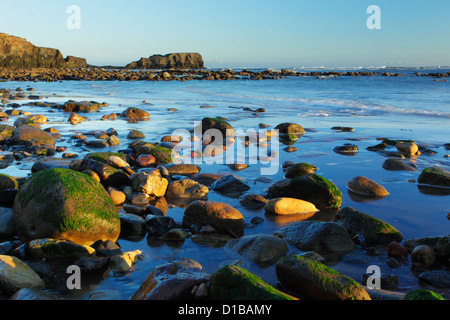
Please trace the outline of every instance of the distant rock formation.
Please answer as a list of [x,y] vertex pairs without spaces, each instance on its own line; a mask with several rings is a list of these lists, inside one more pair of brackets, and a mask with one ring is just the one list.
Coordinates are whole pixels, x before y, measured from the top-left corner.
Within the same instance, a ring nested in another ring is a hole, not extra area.
[[13,68],[63,68],[67,67],[72,68],[82,68],[87,67],[86,59],[69,56],[65,59],[58,49],[47,48],[34,46],[33,44],[22,38],[9,35],[4,33],[0,33],[0,67]]
[[142,58],[139,60],[126,65],[125,69],[169,69],[173,68],[178,69],[204,69],[204,63],[202,57],[199,53],[172,53],[165,55],[154,55],[148,58]]

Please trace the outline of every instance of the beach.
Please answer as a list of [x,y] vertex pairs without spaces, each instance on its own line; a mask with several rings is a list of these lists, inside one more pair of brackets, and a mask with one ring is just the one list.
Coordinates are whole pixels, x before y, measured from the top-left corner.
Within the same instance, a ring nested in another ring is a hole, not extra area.
[[[276,289],[277,294],[249,296],[248,299],[385,299],[400,300],[413,290],[425,288],[449,299],[449,157],[450,90],[447,69],[418,69],[278,70],[258,69],[244,70],[126,71],[104,68],[63,71],[49,75],[35,75],[17,70],[2,81],[2,125],[13,131],[3,137],[0,174],[13,177],[14,185],[7,185],[2,191],[5,222],[9,213],[16,226],[27,221],[27,209],[46,201],[33,198],[32,177],[52,170],[56,180],[66,174],[66,170],[84,175],[78,179],[94,179],[115,202],[112,192],[119,198],[111,210],[115,227],[108,231],[116,246],[102,252],[94,240],[83,243],[82,236],[59,231],[54,234],[89,247],[80,258],[78,249],[68,250],[63,258],[57,256],[61,248],[33,255],[29,241],[53,238],[49,232],[46,237],[31,239],[29,230],[10,228],[0,233],[0,256],[14,256],[26,262],[42,280],[36,289],[51,294],[51,298],[88,300],[177,299],[207,300],[237,298],[220,280],[224,272],[248,272]],[[328,296],[325,292],[311,294],[287,280],[301,277],[288,266],[298,263],[303,268],[311,261],[322,263],[353,284],[351,293]],[[21,125],[40,129],[50,135],[53,143],[38,141],[37,132],[25,144],[17,132]],[[67,266],[78,265],[81,270],[81,288],[72,289],[67,286]],[[367,289],[370,266],[376,266],[381,274],[381,288]],[[208,135],[207,129],[232,129],[234,134],[220,142]],[[172,291],[163,282],[171,276],[186,280],[186,288]],[[367,191],[367,183],[348,185],[358,177],[365,177],[371,186],[382,187],[387,193],[374,194]],[[163,288],[156,292],[144,287],[151,273]],[[439,168],[440,181],[425,178],[428,168]],[[20,298],[16,290],[0,290],[2,299]],[[285,205],[273,205],[273,199],[297,199]],[[82,195],[70,207],[86,207]],[[218,222],[213,217],[226,213],[233,216]],[[299,200],[314,205],[302,212]],[[213,155],[205,153],[209,144],[215,146]],[[186,165],[177,164],[171,150],[177,150],[177,159]],[[129,259],[122,262],[117,258],[123,254]],[[53,197],[39,190],[40,197]],[[357,219],[367,219],[372,222],[360,223]],[[319,179],[320,188],[311,183]]]

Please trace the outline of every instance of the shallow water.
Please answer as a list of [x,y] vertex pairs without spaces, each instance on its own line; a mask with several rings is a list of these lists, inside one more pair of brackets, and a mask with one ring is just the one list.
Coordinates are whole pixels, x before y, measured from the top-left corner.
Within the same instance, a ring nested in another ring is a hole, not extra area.
[[[415,181],[423,168],[438,164],[448,169],[450,160],[443,155],[450,153],[443,145],[450,142],[450,82],[437,82],[429,77],[412,77],[414,70],[407,70],[404,77],[345,77],[323,80],[312,77],[289,77],[284,79],[257,81],[240,80],[226,81],[149,82],[145,81],[131,82],[70,82],[44,83],[10,82],[0,83],[0,88],[14,89],[31,87],[35,89],[34,94],[43,96],[42,101],[63,103],[68,100],[108,102],[109,106],[102,108],[99,113],[83,114],[92,120],[72,127],[67,121],[69,114],[47,108],[23,106],[18,110],[47,115],[49,122],[41,128],[54,127],[62,133],[64,141],[57,142],[56,146],[65,146],[67,151],[82,155],[94,151],[74,146],[68,137],[74,133],[115,128],[119,134],[120,146],[99,151],[125,149],[130,141],[126,137],[130,129],[137,129],[146,134],[145,141],[156,142],[176,129],[193,129],[194,122],[208,116],[224,116],[235,129],[258,129],[258,123],[265,123],[273,127],[282,122],[295,122],[309,129],[294,145],[299,150],[292,153],[284,152],[285,145],[280,145],[276,174],[268,176],[274,182],[284,177],[281,165],[284,161],[306,162],[316,165],[319,169],[317,173],[332,181],[343,193],[342,207],[348,206],[381,219],[397,228],[406,239],[449,234],[450,201],[448,196],[430,194],[420,188]],[[262,267],[249,262],[224,248],[196,244],[188,239],[181,243],[166,243],[145,238],[136,240],[118,239],[123,251],[142,250],[145,259],[137,263],[135,269],[125,276],[115,276],[109,273],[89,279],[82,290],[69,292],[60,288],[51,288],[55,292],[64,291],[63,297],[79,299],[129,299],[154,267],[176,257],[188,257],[199,261],[207,272],[214,272],[220,267],[240,259],[243,266],[273,285],[277,284],[274,266]],[[364,149],[379,143],[378,137],[397,139],[411,139],[436,151],[435,155],[422,154],[414,160],[418,168],[418,172],[388,171],[381,167],[386,156]],[[360,281],[369,264],[379,264],[382,272],[398,274],[400,280],[399,291],[406,291],[419,286],[408,265],[393,269],[388,267],[383,252],[376,261],[370,260],[362,253],[358,264],[349,259],[334,263],[332,267]],[[264,210],[247,210],[240,205],[238,199],[223,196],[210,190],[208,200],[226,202],[240,210],[247,222],[254,216],[262,216],[266,220],[254,228],[245,229],[245,235],[264,233],[270,234],[291,221],[264,216]],[[347,191],[346,184],[352,177],[364,175],[382,185],[391,193],[385,199],[361,201]],[[202,172],[232,172],[246,179],[252,187],[249,192],[262,194],[270,184],[256,180],[261,174],[261,164],[252,164],[244,171],[234,172],[222,163],[208,165],[202,163]],[[119,113],[131,106],[147,110],[152,115],[149,121],[131,123],[121,119],[113,121],[100,121],[104,114]],[[0,170],[0,173],[26,177],[33,163],[29,160]],[[332,149],[345,143],[357,144],[359,151],[355,156],[337,154]],[[181,223],[184,208],[172,207],[167,214]],[[337,132],[330,129],[334,126],[351,126],[355,132]],[[311,219],[334,220],[334,214],[320,213]],[[256,115],[241,108],[264,108],[267,112]],[[290,252],[300,252],[296,247],[290,247]],[[16,118],[12,117],[5,123],[12,124]],[[168,112],[168,108],[178,108],[176,112]],[[215,108],[199,108],[206,104]],[[29,100],[19,100],[14,102],[25,103]]]

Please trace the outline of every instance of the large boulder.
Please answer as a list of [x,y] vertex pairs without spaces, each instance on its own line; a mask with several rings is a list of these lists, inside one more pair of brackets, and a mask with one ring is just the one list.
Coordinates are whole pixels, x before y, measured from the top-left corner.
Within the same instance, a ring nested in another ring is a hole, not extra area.
[[55,137],[41,129],[34,126],[28,125],[22,125],[13,130],[11,138],[12,144],[27,145],[25,146],[38,145],[55,145]]
[[450,171],[440,167],[434,166],[436,167],[430,167],[423,170],[420,175],[418,179],[418,184],[428,185],[436,187],[441,187],[450,188]]
[[403,235],[395,228],[389,224],[379,219],[364,213],[358,211],[352,208],[346,207],[339,211],[338,216],[346,229],[352,236],[359,234],[363,234],[365,244],[370,246],[375,245],[387,245],[393,241],[400,242],[403,240]]
[[353,251],[355,247],[354,243],[349,234],[344,227],[334,222],[326,222],[309,220],[292,223],[276,231],[274,235],[282,238],[293,245],[304,251],[314,251],[320,254],[329,255],[343,254]]
[[284,179],[276,182],[270,186],[267,192],[268,199],[287,197],[288,198],[296,198],[313,203],[319,210],[325,210],[340,209],[342,201],[342,193],[332,182],[321,176],[316,174],[306,174],[290,179]]
[[220,269],[211,275],[211,299],[216,300],[298,300],[298,299],[281,291],[267,283],[259,277],[249,271],[234,265],[229,265]]
[[242,231],[244,228],[244,219],[241,213],[233,207],[225,203],[208,201],[197,200],[188,205],[185,210],[182,223],[184,227],[188,228],[192,225],[210,225],[219,231]]
[[281,284],[288,289],[298,293],[302,298],[316,300],[371,300],[367,291],[358,283],[349,277],[336,271],[321,263],[298,255],[292,255],[280,259],[277,263],[276,268],[277,277]]
[[35,239],[49,238],[72,241],[79,244],[90,245],[99,240],[107,240],[116,241],[120,233],[120,219],[116,208],[102,185],[87,175],[73,170],[56,168],[39,171],[26,181],[17,194],[14,204],[14,220],[17,232],[23,240],[28,241]]

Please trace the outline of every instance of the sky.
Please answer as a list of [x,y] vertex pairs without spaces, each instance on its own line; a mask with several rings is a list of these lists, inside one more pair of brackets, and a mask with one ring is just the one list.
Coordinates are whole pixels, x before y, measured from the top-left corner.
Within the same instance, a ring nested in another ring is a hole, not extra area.
[[[89,64],[123,66],[142,57],[175,52],[197,52],[202,55],[207,68],[227,67],[232,68],[254,67],[271,68],[311,67],[318,66],[332,67],[379,66],[450,66],[450,1],[446,0],[313,0],[132,0],[128,1],[84,0],[0,0],[0,32],[25,38],[35,45],[60,49],[64,56],[71,55],[86,58]],[[367,20],[373,15],[366,10],[371,4],[380,7],[380,29],[368,29]],[[79,19],[74,20],[74,12],[66,10],[73,5],[79,8]],[[80,23],[78,29],[67,28],[67,21]]]

